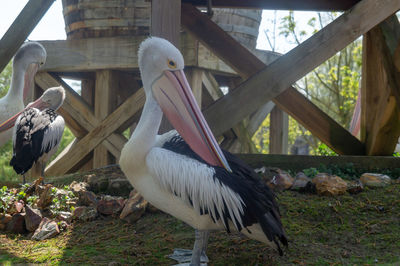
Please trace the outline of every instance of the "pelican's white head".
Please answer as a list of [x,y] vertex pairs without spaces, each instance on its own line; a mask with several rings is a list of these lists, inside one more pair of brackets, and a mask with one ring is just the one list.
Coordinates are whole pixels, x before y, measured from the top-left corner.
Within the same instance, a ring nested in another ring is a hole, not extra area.
[[26,42],[19,49],[14,57],[13,62],[13,83],[11,88],[14,90],[18,90],[23,87],[23,98],[25,99],[27,95],[29,90],[32,86],[34,77],[39,67],[43,65],[46,61],[47,54],[45,49],[40,43],[36,42]]
[[154,98],[170,122],[194,151],[204,160],[212,165],[223,167],[230,171],[229,166],[198,105],[193,95],[189,84],[183,71],[184,67],[184,62],[183,57],[179,50],[166,40],[155,37],[147,38],[140,46],[139,51],[139,64],[143,85],[146,93],[147,101],[152,102],[149,98]]
[[[184,70],[184,60],[182,55],[180,51],[172,44],[168,41],[164,39],[157,37],[150,37],[141,43],[138,54],[138,59],[140,71],[142,78],[142,80],[145,90],[147,90],[150,88],[152,83],[164,73],[164,71]],[[146,91],[147,95],[148,91]]]
[[42,96],[35,101],[28,104],[23,110],[7,120],[0,125],[0,132],[2,132],[14,126],[15,123],[20,114],[29,108],[36,108],[40,110],[45,110],[43,109],[49,108],[55,110],[56,110],[62,105],[65,98],[65,93],[64,89],[60,86],[58,87],[53,87],[48,89],[44,92]]
[[65,98],[65,92],[62,86],[58,86],[60,87],[53,87],[46,90],[43,94],[37,101],[41,102],[41,105],[39,105],[39,109],[49,108],[54,110],[58,110],[58,108],[62,105]]

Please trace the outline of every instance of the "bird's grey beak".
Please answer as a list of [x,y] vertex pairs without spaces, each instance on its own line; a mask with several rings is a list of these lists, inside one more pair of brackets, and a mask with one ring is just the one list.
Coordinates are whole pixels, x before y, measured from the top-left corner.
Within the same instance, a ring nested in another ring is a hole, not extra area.
[[16,114],[4,122],[0,125],[0,132],[6,131],[14,126],[17,119],[26,109],[31,108],[36,108],[40,110],[42,110],[48,107],[48,104],[42,101],[40,97],[39,99],[38,99],[34,102],[29,104],[20,112]]
[[36,63],[33,63],[29,65],[25,73],[24,79],[23,98],[25,101],[27,97],[29,92],[33,85],[34,81],[35,74],[36,74],[39,67],[40,66]]
[[188,144],[203,160],[212,165],[222,167],[231,172],[230,167],[215,138],[212,133],[194,97],[183,70],[177,70],[175,71],[166,71],[156,80],[152,83],[152,91],[154,96],[167,118]]

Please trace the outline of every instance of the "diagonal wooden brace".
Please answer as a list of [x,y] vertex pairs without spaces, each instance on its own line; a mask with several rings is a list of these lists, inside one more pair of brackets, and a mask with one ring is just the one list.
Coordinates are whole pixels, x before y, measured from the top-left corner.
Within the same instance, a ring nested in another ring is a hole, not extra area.
[[82,159],[89,155],[91,151],[112,134],[127,120],[135,114],[142,106],[145,101],[145,94],[143,89],[141,89],[131,96],[111,114],[100,123],[84,137],[71,147],[69,151],[63,156],[63,160],[59,160],[52,165],[52,168],[46,171],[46,175],[58,175],[67,173],[71,170],[76,169],[75,166],[79,164]]

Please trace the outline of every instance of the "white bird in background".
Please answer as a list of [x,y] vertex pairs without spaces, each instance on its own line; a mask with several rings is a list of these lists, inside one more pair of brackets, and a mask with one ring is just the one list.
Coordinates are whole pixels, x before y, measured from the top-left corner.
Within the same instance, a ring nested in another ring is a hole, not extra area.
[[46,163],[57,150],[63,134],[65,123],[63,118],[55,112],[62,105],[65,98],[65,90],[61,87],[54,87],[46,90],[41,97],[34,102],[27,105],[27,107],[19,113],[15,115],[0,126],[0,132],[15,125],[13,131],[13,156],[10,162],[17,174],[23,174],[23,183],[25,183],[25,178],[24,174],[32,167],[33,163],[39,163],[41,167],[41,178],[43,178]]
[[[221,151],[196,102],[183,72],[184,62],[181,53],[169,42],[161,38],[151,37],[142,43],[139,50],[139,64],[142,80],[146,95],[146,100],[140,121],[131,137],[122,150],[120,160],[120,167],[134,187],[143,197],[157,208],[178,218],[196,229],[196,237],[190,265],[199,265],[201,255],[207,247],[208,231],[213,230],[239,231],[249,237],[274,246],[282,253],[279,243],[288,244],[280,219],[279,209],[272,191],[258,180],[254,171],[230,153]],[[161,135],[157,135],[163,112],[180,135],[174,130]]]
[[[17,113],[24,109],[24,99],[33,85],[34,81],[34,77],[39,67],[45,63],[46,59],[46,51],[40,43],[34,42],[28,42],[23,44],[14,57],[13,62],[13,70],[11,84],[7,94],[2,98],[0,100],[0,124]],[[10,129],[0,133],[0,146],[4,145],[7,141],[11,139],[12,134],[12,130]]]

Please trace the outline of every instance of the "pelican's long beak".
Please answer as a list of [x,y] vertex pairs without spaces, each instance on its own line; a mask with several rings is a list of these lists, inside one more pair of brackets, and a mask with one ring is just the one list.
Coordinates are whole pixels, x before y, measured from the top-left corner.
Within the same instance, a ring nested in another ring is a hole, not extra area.
[[33,83],[35,75],[36,74],[39,67],[39,65],[35,63],[33,63],[29,65],[25,73],[24,78],[23,98],[25,100],[30,90],[33,85]]
[[42,101],[40,97],[39,99],[36,100],[36,101],[29,104],[20,112],[16,114],[1,124],[0,125],[0,132],[6,131],[14,126],[17,119],[26,109],[31,108],[36,108],[40,110],[42,110],[48,107],[48,104]]
[[183,70],[177,70],[175,71],[165,71],[158,79],[153,82],[152,87],[153,94],[167,118],[188,144],[200,157],[208,163],[214,166],[220,166],[231,172],[231,169],[215,138],[212,133],[194,97]]

